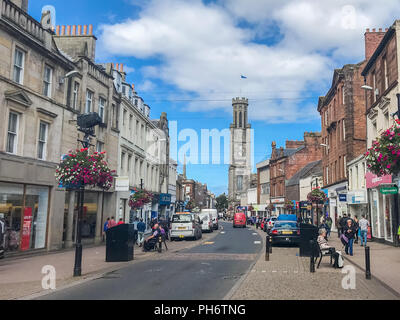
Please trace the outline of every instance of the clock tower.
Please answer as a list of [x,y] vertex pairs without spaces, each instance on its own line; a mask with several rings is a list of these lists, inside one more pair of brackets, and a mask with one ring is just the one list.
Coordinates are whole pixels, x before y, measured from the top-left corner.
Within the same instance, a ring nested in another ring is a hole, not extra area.
[[229,205],[234,207],[240,205],[240,200],[243,195],[247,194],[248,188],[250,187],[251,177],[251,126],[248,122],[248,99],[239,97],[232,99],[233,113],[233,122],[230,126],[230,156],[229,179],[228,195]]

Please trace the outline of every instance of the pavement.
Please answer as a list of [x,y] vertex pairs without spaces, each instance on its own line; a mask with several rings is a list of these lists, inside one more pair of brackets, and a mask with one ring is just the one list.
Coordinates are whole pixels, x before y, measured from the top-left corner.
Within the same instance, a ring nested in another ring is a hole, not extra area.
[[[363,271],[346,259],[344,265],[344,269],[335,269],[329,265],[329,257],[323,258],[320,268],[316,269],[316,273],[310,273],[310,258],[298,256],[299,251],[298,247],[278,247],[274,246],[269,261],[265,261],[265,254],[261,255],[258,260],[251,269],[243,278],[240,284],[224,299],[237,300],[399,300],[400,296],[388,287],[382,285],[380,281],[375,278],[367,280]],[[348,273],[342,273],[350,269],[355,271],[355,286],[353,287],[348,279]],[[264,249],[266,235],[263,231],[256,230],[262,236]],[[388,274],[391,274],[392,266],[388,267]],[[392,276],[396,277],[395,272],[393,272]],[[388,258],[387,263],[391,263]],[[340,250],[339,246],[336,247]]]
[[[400,248],[385,244],[371,241],[366,244],[370,247],[370,266],[372,277],[400,295]],[[329,240],[331,244],[343,252],[343,255],[346,260],[355,265],[365,272],[365,248],[360,246],[360,239],[358,244],[353,244],[353,256],[347,255],[346,256],[344,248],[337,235],[337,233],[332,233]]]
[[[155,252],[143,252],[142,249],[135,245],[134,252],[134,260],[127,262],[105,262],[105,254],[106,250],[105,245],[96,246],[92,246],[88,248],[83,247],[82,260],[82,277],[73,277],[73,273],[75,250],[64,250],[64,251],[31,256],[11,258],[6,258],[0,261],[0,299],[29,299],[47,293],[53,290],[46,290],[42,288],[42,280],[45,275],[42,271],[42,268],[49,265],[54,267],[56,272],[56,290],[60,290],[86,282],[100,277],[107,273],[113,272],[120,269],[133,264],[150,259],[160,259],[166,252],[171,253],[175,252],[198,245],[200,241],[180,241],[168,242],[167,240],[168,251],[165,251],[164,245],[162,254]],[[201,241],[209,240],[216,236],[218,232],[214,232],[209,234],[203,234]]]

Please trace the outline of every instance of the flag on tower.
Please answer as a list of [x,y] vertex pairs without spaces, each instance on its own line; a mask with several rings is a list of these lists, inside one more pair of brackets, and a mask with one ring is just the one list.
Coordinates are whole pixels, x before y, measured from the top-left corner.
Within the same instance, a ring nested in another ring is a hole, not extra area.
[[247,77],[243,75],[241,75],[241,79],[247,79]]

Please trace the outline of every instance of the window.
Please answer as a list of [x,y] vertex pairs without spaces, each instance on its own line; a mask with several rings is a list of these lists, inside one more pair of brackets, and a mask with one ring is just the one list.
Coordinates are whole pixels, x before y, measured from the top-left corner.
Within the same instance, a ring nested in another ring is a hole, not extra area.
[[133,129],[132,127],[133,121],[133,117],[130,113],[129,118],[129,135],[131,138]]
[[52,80],[52,74],[53,70],[49,66],[45,65],[44,71],[43,86],[43,95],[45,95],[47,97],[51,97],[52,83],[51,78]]
[[102,153],[103,149],[104,143],[103,143],[99,141],[97,141],[96,146],[96,152],[100,153],[101,151]]
[[342,127],[343,135],[343,141],[347,140],[346,139],[346,131],[345,124],[345,120],[343,119],[342,123],[343,129]]
[[385,91],[388,87],[389,82],[388,77],[387,61],[386,57],[383,58],[384,74],[384,89]]
[[372,124],[373,133],[373,137],[376,137],[377,135],[377,123],[375,120]]
[[345,102],[345,88],[343,84],[342,89],[342,103],[344,106]]
[[242,190],[243,184],[242,186],[243,180],[243,176],[238,176],[237,179],[237,189],[238,191]]
[[78,101],[79,87],[80,86],[78,82],[74,82],[73,94],[73,98],[72,105],[73,109],[77,109],[78,105]]
[[46,158],[47,137],[48,133],[48,124],[44,122],[41,121],[40,124],[39,128],[38,147],[38,159],[45,160]]
[[125,126],[126,120],[125,122],[127,112],[124,108],[123,112],[122,125]]
[[344,156],[343,159],[344,176],[347,177],[347,167],[346,156]]
[[243,113],[239,112],[239,125],[240,129],[242,126],[242,114]]
[[373,81],[373,102],[376,102],[377,97],[376,82],[376,78],[375,73],[374,71],[372,75]]
[[106,100],[102,98],[99,98],[99,115],[102,120],[103,124],[105,121],[104,117],[105,115],[105,108]]
[[7,147],[6,151],[9,153],[13,153],[14,154],[17,152],[18,134],[17,135],[19,122],[19,117],[18,113],[10,112],[9,117],[8,130],[7,143]]
[[388,129],[390,126],[389,113],[388,111],[384,113],[384,129]]
[[24,72],[24,67],[25,53],[21,50],[19,49],[15,49],[14,66],[14,76],[13,80],[19,84],[23,84]]
[[125,158],[125,154],[123,151],[121,154],[121,168],[123,171],[124,167]]
[[329,167],[326,167],[326,174],[325,172],[326,178],[326,184],[329,184]]
[[130,155],[128,155],[128,158],[127,169],[129,173],[131,169],[131,166],[132,156]]
[[92,109],[93,95],[93,93],[91,91],[87,90],[86,101],[85,113],[90,113]]

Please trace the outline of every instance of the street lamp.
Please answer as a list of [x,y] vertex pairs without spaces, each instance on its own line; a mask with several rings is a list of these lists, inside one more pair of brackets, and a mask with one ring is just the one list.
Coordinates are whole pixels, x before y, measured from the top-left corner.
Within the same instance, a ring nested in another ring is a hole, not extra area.
[[[84,194],[85,186],[82,180],[79,188],[78,199],[79,208],[78,211],[77,227],[76,246],[75,254],[74,277],[81,276],[82,253],[81,234],[82,222],[84,199]],[[83,140],[77,140],[82,143],[83,148],[88,148],[92,145],[90,143],[90,139],[94,134],[94,127],[102,123],[101,117],[96,113],[91,113],[87,114],[79,115],[77,119],[78,130],[85,134]]]

